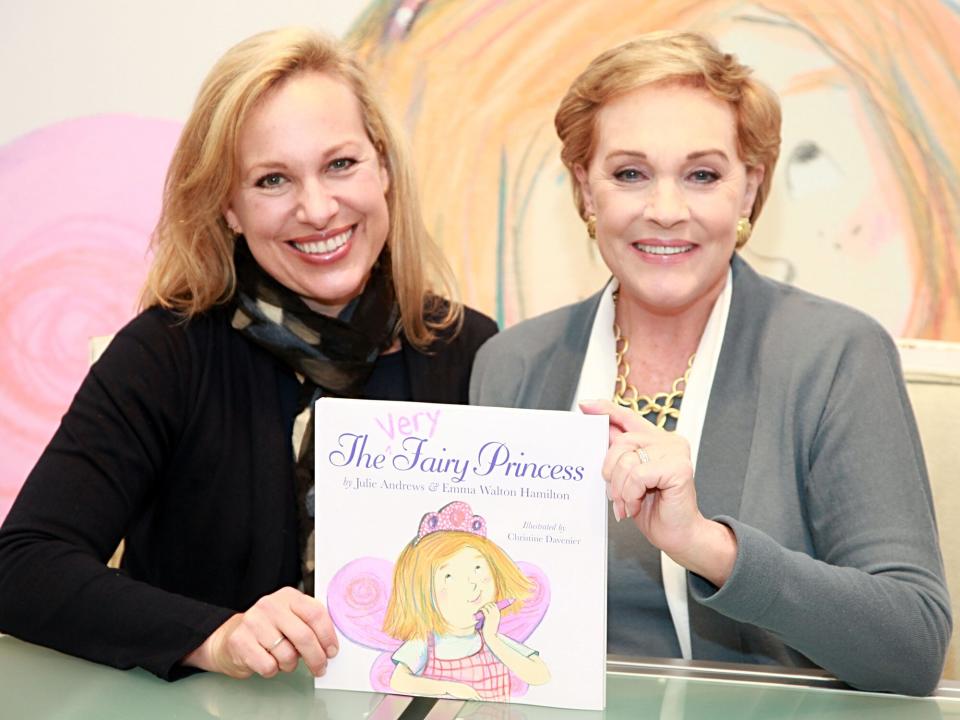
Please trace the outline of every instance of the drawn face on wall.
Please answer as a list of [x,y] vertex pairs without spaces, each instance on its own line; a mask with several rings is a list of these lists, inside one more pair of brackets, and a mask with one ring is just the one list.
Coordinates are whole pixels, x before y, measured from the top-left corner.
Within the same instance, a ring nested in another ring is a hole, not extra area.
[[486,559],[476,548],[467,546],[458,551],[447,560],[438,566],[433,577],[433,593],[437,608],[444,619],[450,626],[454,634],[473,634],[476,622],[474,615],[484,605],[495,600],[495,584],[492,572]]
[[[763,273],[863,309],[878,318],[892,333],[955,339],[960,330],[955,274],[956,213],[954,159],[958,153],[955,112],[957,60],[934,49],[960,22],[945,2],[913,3],[907,13],[862,3],[836,3],[831,0],[774,0],[763,4],[738,0],[680,0],[636,6],[614,0],[588,0],[570,5],[559,25],[551,6],[531,0],[476,0],[441,14],[421,13],[402,43],[382,42],[389,25],[363,30],[367,61],[384,71],[411,124],[427,222],[458,271],[466,299],[508,324],[592,295],[610,275],[595,243],[590,241],[571,200],[569,176],[561,162],[551,119],[568,85],[595,55],[645,32],[667,28],[707,32],[724,51],[734,53],[781,96],[784,110],[783,149],[772,182],[772,194],[742,255]],[[934,48],[928,53],[911,53],[916,46]]]
[[761,273],[864,309],[894,333],[905,327],[913,293],[909,240],[903,230],[903,199],[898,182],[854,89],[833,62],[814,42],[795,30],[769,25],[733,23],[716,34],[720,47],[730,48],[779,94],[783,110],[782,151],[771,190],[754,235],[740,253]]

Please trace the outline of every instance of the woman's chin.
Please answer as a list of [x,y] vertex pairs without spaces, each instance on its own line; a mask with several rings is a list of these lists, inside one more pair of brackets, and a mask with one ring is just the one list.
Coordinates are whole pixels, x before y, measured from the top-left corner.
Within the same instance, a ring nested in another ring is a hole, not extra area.
[[307,305],[316,312],[327,315],[335,315],[353,299],[362,293],[368,277],[354,278],[348,277],[342,278],[328,277],[322,282],[306,282],[300,283],[300,289],[298,293]]

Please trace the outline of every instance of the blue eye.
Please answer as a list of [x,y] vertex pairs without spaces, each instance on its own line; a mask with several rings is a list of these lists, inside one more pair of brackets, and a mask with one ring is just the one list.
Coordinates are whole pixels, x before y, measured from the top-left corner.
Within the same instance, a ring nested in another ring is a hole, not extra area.
[[625,168],[614,173],[615,178],[623,182],[637,182],[643,178],[643,174],[638,169],[632,168]]
[[343,157],[345,158],[338,158],[331,162],[329,166],[331,170],[346,170],[356,164],[356,160],[351,158]]
[[256,186],[266,188],[273,188],[278,187],[283,184],[286,180],[280,173],[271,173],[266,175],[265,175],[256,181]]
[[715,182],[720,179],[720,174],[712,170],[700,169],[691,173],[690,177],[695,183],[702,184],[709,184]]

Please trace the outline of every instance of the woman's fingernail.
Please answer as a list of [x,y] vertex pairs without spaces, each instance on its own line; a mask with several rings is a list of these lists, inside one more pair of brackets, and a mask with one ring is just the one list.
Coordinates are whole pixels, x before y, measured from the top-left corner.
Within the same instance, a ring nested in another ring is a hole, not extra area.
[[619,523],[621,519],[619,507],[617,503],[613,503],[613,512],[616,522],[618,522]]
[[338,647],[334,646],[331,646],[325,650],[326,654],[328,658],[332,658],[336,656],[338,652]]

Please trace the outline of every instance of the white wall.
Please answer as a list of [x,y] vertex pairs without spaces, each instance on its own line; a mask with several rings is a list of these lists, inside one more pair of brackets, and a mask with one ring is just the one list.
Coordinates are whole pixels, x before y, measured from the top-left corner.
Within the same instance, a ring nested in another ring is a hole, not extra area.
[[307,24],[341,36],[366,4],[363,0],[276,0],[269,2],[218,0],[3,0],[0,4],[0,67],[4,78],[0,117],[0,146],[33,129],[73,117],[104,113],[127,113],[181,121],[186,117],[202,78],[215,61],[231,44],[260,31],[291,24]]

